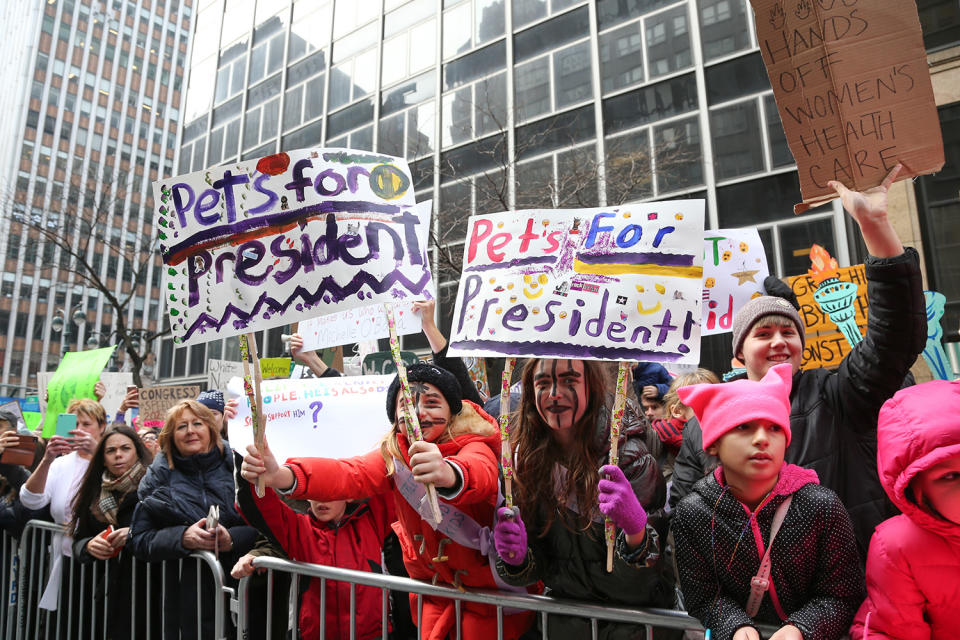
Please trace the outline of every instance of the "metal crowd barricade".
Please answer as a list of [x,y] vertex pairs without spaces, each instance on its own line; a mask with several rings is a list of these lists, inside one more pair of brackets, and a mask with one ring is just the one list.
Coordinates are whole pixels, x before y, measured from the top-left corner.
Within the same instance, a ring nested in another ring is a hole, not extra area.
[[[53,547],[57,534],[64,532],[59,524],[33,520],[27,524],[20,539],[19,547],[10,539],[11,554],[7,553],[8,536],[2,538],[0,562],[9,577],[8,605],[0,612],[0,630],[5,640],[61,637],[94,640],[107,638],[108,599],[102,592],[105,584],[110,584],[110,564],[102,562],[80,563],[64,556],[63,561],[70,576],[79,572],[79,578],[61,582],[57,608],[53,611],[39,608],[40,599],[47,586],[51,564],[58,550]],[[226,640],[227,601],[235,598],[235,591],[226,585],[224,572],[215,555],[208,551],[199,551],[184,559],[161,562],[144,563],[134,559],[131,564],[131,596],[130,637],[151,639],[164,637],[168,623],[167,614],[173,604],[164,602],[168,589],[167,578],[169,563],[176,563],[178,575],[182,575],[186,563],[195,563],[196,594],[201,593],[201,580],[212,579],[214,592],[217,596],[211,604],[198,597],[196,614],[197,638],[204,638],[201,627],[209,606],[213,613],[213,639]],[[138,615],[145,615],[145,634],[138,629]],[[151,625],[156,611],[161,616],[159,625]],[[159,634],[152,633],[154,626],[159,626]],[[91,592],[100,588],[99,597]]]
[[[665,629],[681,630],[704,633],[700,622],[683,612],[663,609],[640,609],[592,604],[533,595],[516,595],[493,591],[472,591],[462,592],[452,587],[440,586],[407,578],[283,560],[278,558],[258,557],[252,562],[255,568],[267,570],[268,594],[273,581],[273,572],[290,573],[292,577],[291,591],[298,590],[300,577],[322,580],[321,609],[326,607],[326,580],[332,580],[350,584],[350,639],[356,638],[356,585],[381,588],[381,638],[388,639],[388,609],[389,591],[416,593],[418,614],[422,608],[423,596],[435,596],[454,600],[456,617],[454,639],[460,640],[461,628],[461,602],[482,603],[496,607],[498,627],[498,640],[503,640],[503,618],[505,609],[536,611],[541,618],[542,638],[547,639],[547,620],[550,615],[574,616],[590,620],[592,640],[597,640],[600,622],[618,622],[645,626],[648,640],[653,638],[654,630]],[[263,603],[250,604],[248,600],[249,577],[242,579],[237,590],[238,604],[238,640],[249,638],[249,610]],[[270,629],[273,616],[273,597],[267,597],[266,628]],[[319,616],[321,628],[321,638],[325,638],[326,615],[324,610]],[[760,626],[765,637],[774,632],[776,628]]]
[[15,632],[17,604],[17,595],[19,566],[18,545],[17,540],[4,530],[0,535],[0,573],[6,581],[7,588],[5,604],[0,608],[0,636],[5,640],[12,640]]

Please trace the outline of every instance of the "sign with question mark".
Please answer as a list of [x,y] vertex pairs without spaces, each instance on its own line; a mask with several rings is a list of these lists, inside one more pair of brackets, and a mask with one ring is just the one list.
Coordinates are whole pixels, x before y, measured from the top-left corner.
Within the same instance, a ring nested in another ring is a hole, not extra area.
[[[261,385],[264,417],[266,421],[268,444],[280,463],[290,457],[314,456],[338,458],[364,454],[376,448],[391,428],[385,412],[386,392],[394,375],[373,375],[324,378],[264,380]],[[237,416],[228,423],[229,441],[234,450],[243,453],[253,441],[249,407],[244,398],[239,404]],[[227,393],[234,397],[243,397],[243,379],[235,376],[227,384]]]

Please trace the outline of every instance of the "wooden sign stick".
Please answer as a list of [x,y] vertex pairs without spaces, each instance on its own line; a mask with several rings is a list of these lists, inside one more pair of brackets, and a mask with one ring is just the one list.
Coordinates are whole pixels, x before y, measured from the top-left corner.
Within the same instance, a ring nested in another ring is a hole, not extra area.
[[507,508],[513,508],[512,483],[513,474],[512,457],[513,452],[509,434],[510,384],[513,370],[517,358],[507,358],[502,376],[500,411],[499,423],[501,435],[501,466],[504,477],[505,485],[504,495]]
[[[402,400],[401,404],[408,436],[412,442],[419,441],[423,439],[407,376],[406,368],[401,356],[392,305],[388,303],[384,303],[387,321],[390,334],[390,347],[401,385],[402,393]],[[435,523],[439,524],[442,520],[436,489],[433,484],[426,484],[427,496]]]
[[[244,385],[245,393],[250,403],[251,410],[252,424],[254,431],[254,442],[259,452],[263,453],[265,438],[265,421],[263,417],[261,386],[262,378],[254,333],[239,336],[244,372]],[[255,488],[258,497],[263,497],[265,493],[264,479],[260,477],[257,481]],[[252,363],[254,371],[252,381],[251,379],[250,368]]]
[[[630,368],[630,363],[625,361],[619,362],[616,392],[612,411],[610,427],[610,442],[609,465],[618,465],[618,447],[627,390],[627,374]],[[605,534],[607,546],[607,556],[606,569],[608,573],[613,572],[613,565],[616,531],[616,527],[609,517],[605,517]]]

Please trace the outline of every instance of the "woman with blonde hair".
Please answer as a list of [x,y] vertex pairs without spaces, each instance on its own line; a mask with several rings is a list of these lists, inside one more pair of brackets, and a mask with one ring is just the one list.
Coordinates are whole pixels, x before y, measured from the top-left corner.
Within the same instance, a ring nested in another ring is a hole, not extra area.
[[[223,443],[213,412],[195,400],[184,400],[170,409],[158,439],[160,451],[148,469],[138,488],[139,501],[130,528],[129,545],[135,556],[146,561],[182,559],[195,551],[207,550],[218,553],[227,573],[237,559],[253,547],[257,531],[244,523],[234,506],[233,454]],[[189,575],[197,569],[194,563],[183,563],[181,575],[177,575],[178,563],[167,562],[167,619],[164,626],[167,638],[194,638],[197,631],[197,603],[200,599],[207,605],[201,621],[204,638],[213,631],[213,600],[221,595],[215,594],[212,582],[203,581],[200,594],[196,593],[197,577]],[[219,521],[215,528],[207,529],[206,521],[212,507],[219,509]]]
[[[49,506],[51,516],[56,524],[65,525],[72,520],[72,503],[106,425],[106,413],[103,407],[95,400],[85,398],[72,400],[67,407],[67,413],[77,415],[76,429],[70,432],[71,438],[55,435],[48,440],[44,454],[36,468],[20,489],[21,504],[29,510],[39,510]],[[48,584],[39,603],[40,608],[57,610],[61,573],[65,584],[69,584],[71,574],[70,563],[64,563],[63,557],[72,558],[72,538],[65,534],[58,534],[54,541],[54,555]]]

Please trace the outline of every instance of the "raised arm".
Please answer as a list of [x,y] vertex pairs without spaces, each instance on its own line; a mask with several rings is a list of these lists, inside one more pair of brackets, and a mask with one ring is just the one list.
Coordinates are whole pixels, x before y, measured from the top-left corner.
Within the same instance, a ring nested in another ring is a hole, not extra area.
[[471,401],[481,406],[485,401],[477,389],[462,359],[458,357],[447,356],[448,342],[435,323],[435,311],[436,301],[432,299],[413,302],[413,309],[421,315],[422,323],[422,330],[427,339],[432,351],[434,364],[452,373],[456,378],[460,386],[463,398]]

